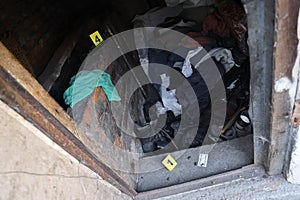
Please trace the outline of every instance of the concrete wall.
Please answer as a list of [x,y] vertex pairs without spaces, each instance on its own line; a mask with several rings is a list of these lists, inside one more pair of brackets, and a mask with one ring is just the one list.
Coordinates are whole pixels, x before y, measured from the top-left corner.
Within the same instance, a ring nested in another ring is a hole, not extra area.
[[250,56],[251,71],[250,90],[250,108],[249,113],[253,122],[254,140],[254,163],[258,165],[263,165],[267,168],[267,160],[268,150],[270,134],[271,102],[272,76],[273,56],[274,36],[273,38],[274,28],[274,12],[275,8],[274,4],[274,0],[263,1],[259,0],[242,0],[248,19],[248,32],[249,36],[248,41]]
[[0,155],[0,200],[9,199],[129,199],[131,198],[123,194],[117,189],[105,181],[100,177],[71,156],[62,149],[31,124],[2,102],[0,100],[0,144],[1,148]]

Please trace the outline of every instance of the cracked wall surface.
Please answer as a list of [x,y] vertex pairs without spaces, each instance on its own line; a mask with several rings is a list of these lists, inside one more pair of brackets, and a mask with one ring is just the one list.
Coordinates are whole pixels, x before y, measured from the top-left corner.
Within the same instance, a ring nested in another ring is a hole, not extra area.
[[0,102],[0,144],[1,148],[0,155],[0,200],[13,199],[108,199],[131,199],[111,185],[66,152],[31,124],[23,118],[1,101]]

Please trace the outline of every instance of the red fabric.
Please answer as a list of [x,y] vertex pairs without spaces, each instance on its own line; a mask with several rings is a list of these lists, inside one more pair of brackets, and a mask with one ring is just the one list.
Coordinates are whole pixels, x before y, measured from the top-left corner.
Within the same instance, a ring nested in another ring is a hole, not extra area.
[[[216,12],[215,13],[207,16],[203,23],[203,30],[201,33],[195,32],[190,32],[186,35],[190,36],[188,37],[184,37],[181,41],[180,44],[184,47],[188,48],[189,49],[194,49],[200,46],[206,46],[211,44],[215,42],[214,38],[207,37],[211,31],[221,37],[229,37],[230,35],[230,30],[229,30],[225,20]],[[194,39],[195,41],[192,40],[189,37]]]
[[222,38],[233,37],[237,41],[239,48],[243,53],[247,54],[246,34],[247,30],[246,15],[242,6],[238,4],[231,0],[217,0],[217,7],[218,11],[217,11],[212,14],[208,15],[205,19],[203,23],[203,29],[201,33],[191,32],[186,34],[196,41],[191,40],[189,37],[185,37],[181,40],[180,45],[189,49],[194,49],[200,46],[200,45],[205,46],[213,43],[215,40],[209,37],[209,33],[213,33],[217,35]]
[[245,53],[247,52],[246,36],[247,28],[247,19],[246,14],[242,6],[236,3],[235,1],[231,0],[219,0],[217,4],[217,7],[220,14],[223,17],[226,22],[232,36],[237,40],[240,50]]
[[242,37],[241,35],[245,34],[246,31],[244,27],[247,27],[246,19],[246,15],[242,6],[239,5],[233,1],[224,0],[220,0],[217,5],[219,13],[220,13],[228,25],[233,36],[235,36],[238,40]]
[[230,35],[230,30],[229,30],[226,22],[222,16],[218,13],[216,11],[214,14],[208,15],[205,19],[203,23],[203,28],[202,35],[205,36],[209,34],[209,32],[213,32],[219,36],[222,37],[229,37]]

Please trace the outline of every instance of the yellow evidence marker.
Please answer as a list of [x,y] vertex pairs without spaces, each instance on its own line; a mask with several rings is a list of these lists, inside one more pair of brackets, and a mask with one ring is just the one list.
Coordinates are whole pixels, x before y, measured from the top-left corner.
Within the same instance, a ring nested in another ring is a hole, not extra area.
[[102,42],[103,42],[103,39],[98,31],[95,32],[91,34],[90,35],[91,40],[92,40],[96,47],[97,46]]
[[177,163],[174,158],[170,155],[168,155],[162,162],[163,165],[170,171],[172,171],[177,165]]

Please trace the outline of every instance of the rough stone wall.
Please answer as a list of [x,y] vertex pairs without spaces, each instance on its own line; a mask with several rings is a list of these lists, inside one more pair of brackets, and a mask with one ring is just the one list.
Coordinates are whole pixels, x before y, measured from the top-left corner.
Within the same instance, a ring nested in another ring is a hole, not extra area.
[[5,199],[132,199],[108,183],[92,171],[86,167],[67,153],[31,124],[11,109],[0,100],[0,144],[1,148],[0,155],[0,200]]

